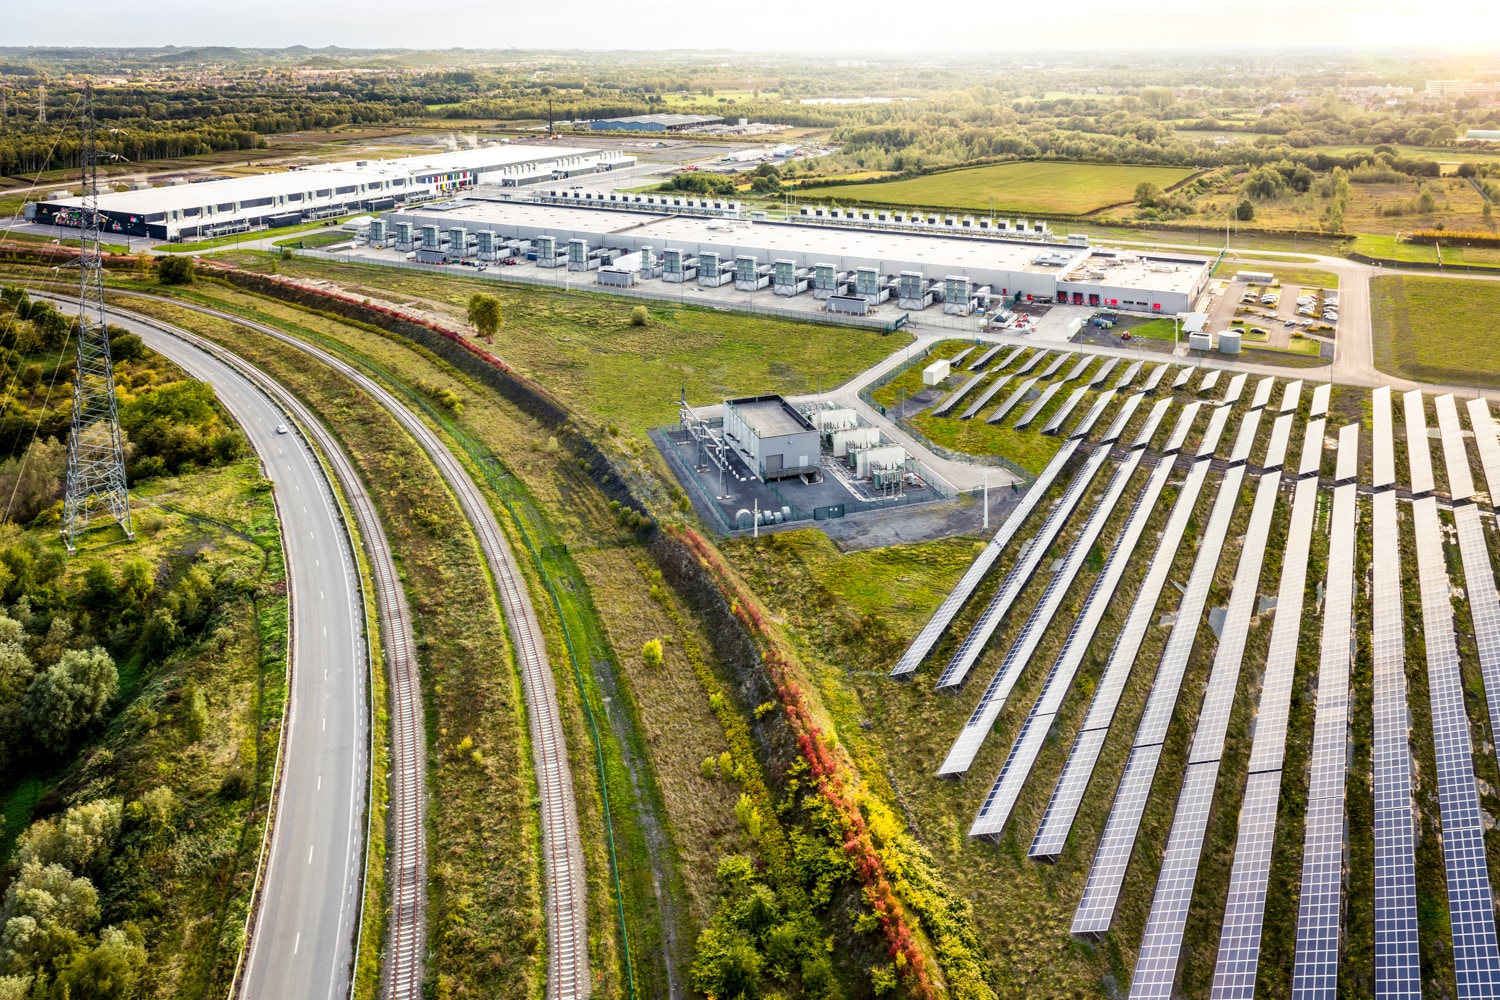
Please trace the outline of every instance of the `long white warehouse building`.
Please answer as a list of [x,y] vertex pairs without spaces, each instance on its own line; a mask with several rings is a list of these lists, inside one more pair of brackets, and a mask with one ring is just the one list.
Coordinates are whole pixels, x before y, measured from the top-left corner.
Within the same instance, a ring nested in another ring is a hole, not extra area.
[[687,259],[713,254],[724,265],[752,257],[757,270],[788,263],[797,271],[830,265],[840,273],[872,268],[881,276],[921,275],[921,281],[942,283],[958,275],[976,287],[988,286],[990,297],[1012,301],[1041,300],[1169,314],[1190,311],[1210,280],[1211,262],[1206,258],[1163,251],[1122,250],[1072,243],[1047,243],[988,234],[944,235],[804,223],[700,217],[633,204],[626,208],[584,208],[529,201],[460,200],[385,213],[385,233],[408,232],[416,245],[424,229],[445,239],[461,229],[469,240],[486,231],[496,240],[527,240],[550,237],[560,253],[575,239],[585,243],[584,253],[606,249],[635,254],[647,247],[657,259],[677,251]]
[[[99,193],[98,201],[106,232],[165,240],[222,235],[327,218],[360,211],[377,211],[427,201],[480,184],[518,186],[613,169],[634,163],[634,158],[613,150],[545,145],[497,144],[492,146],[395,159],[345,161],[253,176],[216,179],[132,191]],[[27,205],[29,221],[60,226],[79,226],[81,199],[67,195]]]

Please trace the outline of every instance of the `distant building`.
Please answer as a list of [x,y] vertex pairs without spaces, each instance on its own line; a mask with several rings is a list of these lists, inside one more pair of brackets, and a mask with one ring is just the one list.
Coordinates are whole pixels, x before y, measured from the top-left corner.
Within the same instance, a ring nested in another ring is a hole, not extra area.
[[1425,93],[1429,96],[1444,98],[1477,97],[1489,97],[1500,98],[1500,82],[1484,83],[1471,80],[1430,80],[1426,82]]
[[599,131],[616,130],[640,132],[660,132],[677,131],[698,126],[722,123],[725,118],[715,115],[682,114],[660,113],[593,120],[588,123],[591,130]]
[[1465,133],[1465,138],[1469,140],[1473,140],[1495,142],[1500,142],[1500,130],[1492,129],[1470,129]]

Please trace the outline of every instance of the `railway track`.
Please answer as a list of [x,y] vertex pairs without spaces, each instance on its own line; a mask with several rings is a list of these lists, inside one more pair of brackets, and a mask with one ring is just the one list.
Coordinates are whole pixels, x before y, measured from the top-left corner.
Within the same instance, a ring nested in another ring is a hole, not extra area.
[[[357,385],[389,412],[430,458],[458,500],[475,533],[493,579],[521,671],[541,806],[548,934],[547,1000],[582,1000],[590,995],[585,874],[575,799],[556,689],[539,622],[513,553],[490,507],[466,470],[433,430],[381,385],[336,356],[273,328],[223,311],[139,293],[114,292],[119,295],[163,301],[251,329],[302,351]],[[386,953],[382,995],[394,1000],[420,996],[425,938],[425,797],[422,778],[425,748],[417,663],[412,653],[408,612],[392,566],[390,591],[376,579],[384,622],[388,599],[399,603],[397,643],[406,644],[404,684],[409,712],[393,709],[393,764],[400,775],[393,801],[393,850],[392,925]],[[145,317],[136,318],[184,337],[244,370],[255,371],[213,343]],[[308,427],[319,426],[305,407],[285,390],[269,382]],[[362,487],[350,493],[360,497],[367,516],[380,525]],[[324,450],[343,457],[337,446]],[[359,486],[351,464],[347,471]],[[393,676],[393,698],[399,693]]]

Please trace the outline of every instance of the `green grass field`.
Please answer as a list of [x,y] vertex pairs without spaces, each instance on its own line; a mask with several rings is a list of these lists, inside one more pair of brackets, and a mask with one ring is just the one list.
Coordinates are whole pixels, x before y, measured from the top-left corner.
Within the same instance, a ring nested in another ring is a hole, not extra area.
[[1165,189],[1194,175],[1192,168],[1030,161],[998,164],[943,172],[904,180],[845,186],[801,188],[798,193],[845,202],[861,202],[981,211],[1036,212],[1081,215],[1132,200],[1137,185],[1147,181]]
[[1339,288],[1339,278],[1331,272],[1315,268],[1295,267],[1272,263],[1262,264],[1258,262],[1253,264],[1237,263],[1225,260],[1217,268],[1214,277],[1223,280],[1232,280],[1237,272],[1244,271],[1273,274],[1283,287],[1296,285],[1310,288],[1335,289]]
[[1376,366],[1385,372],[1421,381],[1470,386],[1500,386],[1500,349],[1488,327],[1495,315],[1500,312],[1500,283],[1441,277],[1383,276],[1371,281],[1371,302]]
[[1398,242],[1395,236],[1361,235],[1354,240],[1352,250],[1370,257],[1403,261],[1434,263],[1441,261],[1445,264],[1474,264],[1500,267],[1500,249],[1490,248],[1438,247],[1427,245]]

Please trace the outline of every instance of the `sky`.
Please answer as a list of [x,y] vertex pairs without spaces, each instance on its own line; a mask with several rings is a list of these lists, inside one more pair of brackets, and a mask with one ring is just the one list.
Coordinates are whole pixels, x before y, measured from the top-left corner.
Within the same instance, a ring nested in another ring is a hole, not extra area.
[[391,0],[258,0],[248,3],[219,0],[154,0],[146,5],[104,0],[51,0],[47,3],[18,3],[3,16],[0,45],[156,46],[183,45],[445,48],[691,49],[699,48],[820,53],[1043,51],[1068,50],[1389,47],[1453,48],[1500,43],[1500,0],[1258,0],[1239,4],[1180,0],[1067,0],[1061,3],[1028,3],[1017,0],[864,0],[854,3],[704,5],[692,2],[661,6],[617,0],[569,0],[556,4],[508,0],[484,0],[470,4],[428,4]]

